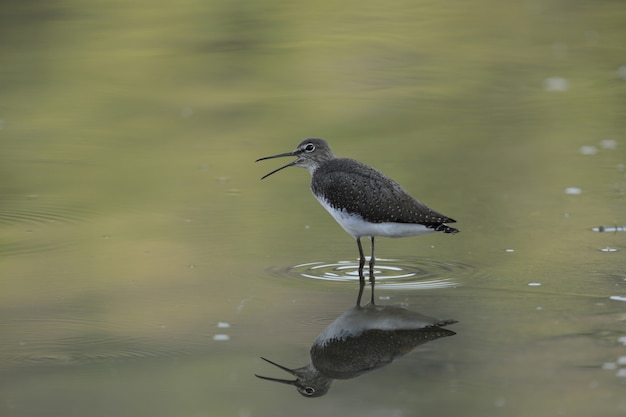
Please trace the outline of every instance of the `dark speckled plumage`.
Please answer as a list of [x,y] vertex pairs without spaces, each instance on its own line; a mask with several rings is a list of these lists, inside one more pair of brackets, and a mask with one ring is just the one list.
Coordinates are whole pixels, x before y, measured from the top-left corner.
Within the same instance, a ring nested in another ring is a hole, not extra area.
[[431,209],[411,196],[395,181],[372,168],[355,160],[344,158],[334,158],[322,162],[314,172],[312,176],[311,187],[313,193],[319,198],[323,198],[335,209],[344,209],[349,213],[359,215],[366,221],[374,223],[392,222],[401,223],[414,223],[421,224],[434,229],[444,226],[441,231],[448,233],[454,233],[459,230],[443,225],[443,223],[451,223],[456,221]]

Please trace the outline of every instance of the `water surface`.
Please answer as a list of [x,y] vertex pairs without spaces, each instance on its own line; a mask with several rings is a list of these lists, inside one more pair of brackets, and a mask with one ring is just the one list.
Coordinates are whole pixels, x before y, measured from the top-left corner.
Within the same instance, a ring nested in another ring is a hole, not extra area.
[[[0,394],[2,416],[295,416],[545,415],[626,416],[626,271],[624,238],[626,173],[624,49],[626,8],[618,2],[577,3],[552,1],[446,3],[424,2],[175,2],[100,2],[6,3],[1,20],[3,65],[0,75]],[[305,136],[326,137],[337,155],[354,157],[390,175],[426,204],[458,220],[459,234],[377,241],[376,304],[402,307],[430,317],[455,320],[453,335],[420,345],[389,365],[348,380],[336,380],[325,396],[305,399],[291,387],[257,379],[254,374],[287,376],[260,359],[261,355],[293,369],[307,364],[313,339],[357,301],[356,244],[310,196],[307,171],[291,168],[262,181],[258,179],[281,162],[253,163],[258,157],[289,151]]]

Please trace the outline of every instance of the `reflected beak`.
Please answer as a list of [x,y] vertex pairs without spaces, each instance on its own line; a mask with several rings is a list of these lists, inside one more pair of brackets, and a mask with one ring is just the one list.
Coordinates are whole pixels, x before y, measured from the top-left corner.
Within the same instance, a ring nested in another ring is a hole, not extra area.
[[[296,385],[297,379],[293,380],[282,379],[263,376],[256,374],[254,375],[261,379],[282,383],[290,385]],[[289,373],[297,378],[297,374],[296,374],[295,370],[290,369],[269,360],[263,357],[260,358],[265,361]]]
[[[277,158],[291,156],[295,156],[297,155],[293,152],[287,152],[289,153],[284,153],[276,155],[260,158],[255,161],[256,162],[264,160]],[[262,177],[261,179],[263,179],[283,169],[288,167],[293,166],[296,164],[297,160],[295,160],[281,167],[270,172]],[[274,364],[274,365],[279,366],[279,365]]]

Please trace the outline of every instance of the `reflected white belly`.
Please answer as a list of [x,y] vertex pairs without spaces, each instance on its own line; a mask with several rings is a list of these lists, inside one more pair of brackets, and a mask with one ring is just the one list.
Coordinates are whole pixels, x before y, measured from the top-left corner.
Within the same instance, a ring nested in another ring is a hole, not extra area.
[[419,224],[399,223],[390,222],[382,223],[371,223],[366,221],[360,216],[351,214],[344,210],[338,210],[330,206],[324,199],[318,198],[320,203],[347,232],[356,238],[368,236],[376,236],[396,238],[422,235],[434,232],[433,229]]

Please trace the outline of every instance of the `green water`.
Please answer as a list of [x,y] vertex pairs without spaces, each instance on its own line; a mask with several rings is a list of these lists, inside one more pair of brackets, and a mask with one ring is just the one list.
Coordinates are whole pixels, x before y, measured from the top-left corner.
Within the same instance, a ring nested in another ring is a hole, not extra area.
[[[226,1],[120,2],[112,1],[6,2],[0,15],[0,308],[0,414],[4,416],[420,416],[424,415],[509,416],[626,416],[626,234],[593,232],[593,226],[624,226],[626,175],[626,80],[626,5],[611,1],[435,2],[386,1],[334,2]],[[264,356],[291,368],[306,365],[314,337],[354,303],[359,288],[353,275],[357,245],[310,196],[307,171],[291,168],[259,182],[261,176],[288,161],[253,162],[259,157],[291,151],[300,140],[313,135],[328,139],[336,155],[353,157],[390,175],[426,204],[458,221],[459,234],[376,240],[380,279],[375,298],[379,305],[401,305],[425,315],[459,321],[448,328],[457,334],[421,346],[386,367],[335,384],[319,399],[303,399],[293,388],[256,379],[253,374],[288,377],[258,357]]]

